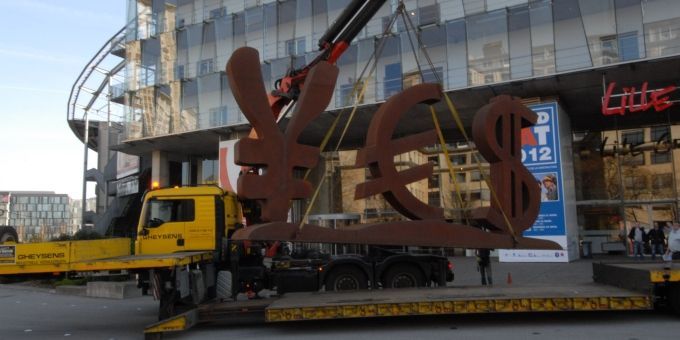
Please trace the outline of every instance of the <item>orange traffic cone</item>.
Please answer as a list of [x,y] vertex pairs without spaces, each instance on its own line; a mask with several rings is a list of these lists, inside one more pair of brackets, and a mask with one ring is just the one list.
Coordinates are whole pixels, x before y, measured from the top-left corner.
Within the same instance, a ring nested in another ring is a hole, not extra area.
[[512,277],[510,272],[508,272],[507,277],[507,281],[506,281],[508,285],[511,285],[512,283]]

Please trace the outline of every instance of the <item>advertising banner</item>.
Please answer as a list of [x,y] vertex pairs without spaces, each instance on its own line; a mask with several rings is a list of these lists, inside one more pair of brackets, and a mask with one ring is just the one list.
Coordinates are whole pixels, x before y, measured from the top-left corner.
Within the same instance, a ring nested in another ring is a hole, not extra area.
[[137,156],[126,154],[121,152],[117,152],[117,167],[116,178],[119,179],[135,174],[139,172],[139,157]]
[[522,129],[522,162],[534,176],[541,191],[541,204],[539,214],[533,226],[524,232],[523,236],[554,241],[561,245],[565,250],[526,250],[504,249],[499,250],[499,260],[506,262],[568,262],[567,245],[567,236],[565,216],[565,201],[558,116],[558,108],[556,103],[529,106],[538,116],[537,122],[533,127]]
[[5,264],[15,264],[16,262],[16,246],[14,245],[0,245],[0,265]]

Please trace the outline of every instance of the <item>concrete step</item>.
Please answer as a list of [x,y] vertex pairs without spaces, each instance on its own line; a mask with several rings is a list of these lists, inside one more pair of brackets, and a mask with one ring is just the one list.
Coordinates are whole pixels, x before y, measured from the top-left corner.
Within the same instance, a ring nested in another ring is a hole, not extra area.
[[62,286],[57,286],[55,289],[55,293],[58,294],[66,295],[81,296],[87,296],[86,286],[64,285]]
[[138,297],[142,296],[141,289],[137,288],[137,285],[135,281],[114,282],[94,281],[96,282],[88,282],[86,288],[86,296],[99,298],[120,299],[124,299]]

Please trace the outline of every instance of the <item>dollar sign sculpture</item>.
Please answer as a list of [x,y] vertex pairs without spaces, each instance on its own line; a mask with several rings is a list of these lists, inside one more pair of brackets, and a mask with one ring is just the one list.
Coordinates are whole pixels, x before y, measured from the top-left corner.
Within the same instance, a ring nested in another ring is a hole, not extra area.
[[473,218],[485,222],[487,227],[495,231],[504,231],[516,237],[521,236],[522,231],[530,228],[538,215],[540,206],[540,191],[533,176],[521,162],[521,129],[535,124],[538,116],[519,101],[504,94],[495,98],[488,104],[479,110],[473,121],[472,131],[474,140],[480,152],[490,164],[490,184],[493,189],[490,207],[478,208],[473,213]]

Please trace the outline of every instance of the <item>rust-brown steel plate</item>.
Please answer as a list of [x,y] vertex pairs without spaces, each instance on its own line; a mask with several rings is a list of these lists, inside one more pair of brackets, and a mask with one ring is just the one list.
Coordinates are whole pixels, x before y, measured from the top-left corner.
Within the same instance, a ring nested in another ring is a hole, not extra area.
[[442,220],[421,220],[417,221],[402,221],[348,226],[341,229],[333,229],[316,225],[307,224],[300,229],[297,224],[282,222],[272,222],[243,228],[233,233],[232,240],[270,241],[274,240],[297,242],[355,244],[390,245],[445,247],[482,248],[500,249],[505,248],[546,249],[551,250],[562,249],[557,243],[549,241],[531,238],[518,237],[515,242],[509,234],[485,232],[478,228],[460,224],[448,223]]

